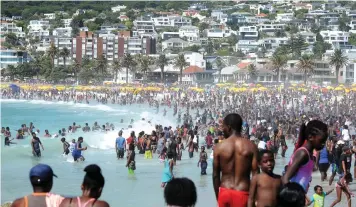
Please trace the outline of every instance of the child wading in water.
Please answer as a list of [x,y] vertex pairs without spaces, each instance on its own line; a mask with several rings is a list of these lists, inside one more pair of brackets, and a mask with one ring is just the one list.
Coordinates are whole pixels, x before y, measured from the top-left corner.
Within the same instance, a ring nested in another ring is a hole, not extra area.
[[325,193],[324,191],[323,193],[323,189],[320,185],[316,185],[314,188],[315,193],[311,198],[307,205],[309,206],[310,205],[314,202],[314,203],[313,207],[324,207],[324,201],[326,196],[330,194],[333,190],[333,189]]
[[173,157],[173,153],[169,152],[167,154],[167,159],[165,159],[164,165],[164,169],[162,177],[162,182],[161,187],[164,188],[166,184],[167,183],[173,179],[173,168],[174,164]]
[[348,207],[351,207],[351,196],[354,197],[354,195],[350,190],[348,186],[348,181],[352,179],[351,173],[347,173],[342,177],[341,177],[339,181],[336,184],[336,192],[337,196],[336,200],[332,203],[330,207],[332,207],[339,203],[341,201],[342,195],[342,193],[343,191],[347,198]]
[[282,183],[285,184],[289,182],[295,182],[301,185],[306,193],[308,192],[309,185],[311,181],[314,164],[313,159],[313,149],[319,150],[323,149],[328,136],[328,129],[327,125],[322,122],[318,120],[311,120],[306,126],[304,123],[301,125],[299,138],[294,152],[290,160],[287,170],[285,174],[282,178]]
[[277,206],[277,199],[278,195],[281,185],[281,176],[273,173],[274,165],[275,167],[274,152],[267,150],[260,150],[258,160],[262,173],[255,176],[252,179],[249,192],[249,196],[248,207],[261,206],[261,207],[272,206]]

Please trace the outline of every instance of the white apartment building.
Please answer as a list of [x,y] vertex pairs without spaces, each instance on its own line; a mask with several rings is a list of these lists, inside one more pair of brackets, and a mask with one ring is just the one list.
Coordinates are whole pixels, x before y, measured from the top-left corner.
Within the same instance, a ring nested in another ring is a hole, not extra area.
[[279,47],[283,45],[286,45],[289,39],[288,37],[283,37],[279,38],[267,38],[259,40],[259,45],[266,48],[268,50],[274,50]]
[[339,80],[339,82],[344,83],[356,83],[356,63],[352,62],[345,67],[345,66],[340,69]]
[[53,36],[64,37],[71,37],[72,29],[72,27],[67,27],[63,28],[55,28],[53,31]]
[[242,41],[243,40],[257,40],[258,38],[258,31],[256,26],[243,26],[239,28],[239,30],[238,34]]
[[232,30],[226,29],[208,29],[204,31],[207,38],[222,38],[231,36],[233,34],[237,35],[235,34],[238,33]]
[[49,30],[38,29],[38,30],[33,29],[28,31],[28,35],[34,37],[39,37],[41,40],[41,38],[49,36],[50,34]]
[[203,56],[202,54],[195,52],[185,52],[184,55],[186,61],[189,65],[190,66],[197,66],[203,69],[207,68],[206,67],[206,61]]
[[310,44],[314,44],[316,41],[316,34],[315,34],[311,32],[300,32],[299,34],[305,39],[306,43]]
[[277,14],[276,19],[277,22],[288,22],[294,20],[294,13],[279,13],[281,14]]
[[44,15],[45,19],[52,20],[54,20],[56,16],[56,14],[54,13],[45,13]]
[[192,25],[192,23],[191,19],[187,17],[177,16],[171,16],[170,18],[169,16],[171,23],[171,25],[175,27],[190,26]]
[[58,56],[54,59],[54,64],[64,66],[64,60],[65,58],[65,65],[67,66],[72,64],[72,59],[73,55],[72,46],[73,39],[70,37],[56,37],[51,40],[55,46],[59,51],[59,52],[65,48],[67,48],[70,52],[69,56],[64,58],[64,57]]
[[138,19],[133,22],[134,25],[139,35],[149,33],[153,33],[155,32],[154,25],[154,21],[152,20],[144,20],[141,18],[142,19]]
[[64,25],[64,27],[70,27],[70,25],[72,21],[72,19],[62,19],[62,21]]
[[175,48],[179,49],[182,49],[191,45],[188,41],[185,41],[179,38],[171,38],[167,40],[162,42],[162,51],[166,50],[165,49]]
[[199,28],[195,26],[183,26],[179,28],[179,37],[182,38],[186,37],[188,41],[198,41],[200,37]]
[[256,26],[258,26],[258,30],[261,32],[269,33],[273,33],[277,30],[284,30],[286,26],[286,24],[278,24],[272,23],[274,24],[260,24]]
[[50,26],[50,24],[48,20],[32,20],[29,22],[28,29],[29,30],[46,30],[43,28],[47,28],[47,30]]
[[161,35],[162,40],[167,40],[171,38],[179,38],[179,32],[162,32]]
[[153,22],[154,22],[154,26],[158,28],[159,27],[171,27],[173,26],[171,21],[169,17],[154,17],[156,18],[152,18]]
[[11,22],[3,22],[5,23],[1,23],[0,27],[0,31],[1,35],[8,33],[13,33],[18,37],[23,37],[21,38],[25,37],[25,32],[22,31],[22,27],[17,27],[15,23]]
[[8,67],[8,65],[11,65],[15,66],[22,63],[29,62],[30,58],[27,53],[28,52],[18,50],[14,50],[10,49],[8,50],[0,50],[0,69],[4,69]]
[[348,40],[349,36],[349,32],[337,31],[322,30],[321,32],[320,30],[320,35],[323,37],[324,41],[328,42],[328,43],[333,45],[334,48],[337,48],[349,45]]
[[240,50],[245,53],[253,51],[257,49],[259,45],[258,41],[256,40],[239,40],[237,44],[236,45],[236,49],[234,50],[238,51]]

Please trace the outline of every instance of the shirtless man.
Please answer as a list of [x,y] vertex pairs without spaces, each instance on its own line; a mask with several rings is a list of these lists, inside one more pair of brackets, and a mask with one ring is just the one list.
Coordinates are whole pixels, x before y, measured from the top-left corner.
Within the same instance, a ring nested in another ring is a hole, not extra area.
[[[213,171],[213,179],[214,189],[219,207],[231,206],[236,207],[246,207],[248,203],[250,180],[250,174],[254,175],[258,173],[258,163],[257,159],[258,155],[258,150],[256,145],[247,139],[241,138],[242,118],[237,114],[233,113],[226,116],[222,122],[222,126],[221,127],[225,138],[224,142],[219,143],[214,150]],[[220,172],[222,175],[220,178]]]

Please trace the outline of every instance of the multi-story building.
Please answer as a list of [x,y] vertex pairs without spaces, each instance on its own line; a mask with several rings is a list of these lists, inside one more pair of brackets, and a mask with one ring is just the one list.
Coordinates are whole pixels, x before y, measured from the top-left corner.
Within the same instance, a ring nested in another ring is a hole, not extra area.
[[266,24],[265,23],[257,25],[258,29],[260,32],[269,33],[273,33],[278,30],[284,30],[286,26],[286,24],[274,24],[276,23],[270,24]]
[[332,15],[328,16],[324,16],[320,17],[318,21],[320,26],[323,28],[325,28],[329,30],[334,30],[334,31],[338,30],[339,24],[339,16],[335,16]]
[[186,62],[191,66],[197,66],[203,69],[207,68],[206,67],[206,61],[203,56],[202,54],[195,52],[185,52],[184,55]]
[[277,22],[288,22],[294,20],[294,13],[279,13],[281,14],[277,14],[276,19]]
[[169,17],[156,17],[152,18],[152,19],[154,23],[154,26],[157,28],[172,27],[173,25],[172,26],[171,21]]
[[30,36],[42,38],[50,35],[49,29],[50,27],[49,21],[45,20],[32,20],[29,22],[28,29],[28,35]]
[[259,45],[267,49],[268,50],[274,50],[279,47],[283,45],[286,45],[288,41],[288,38],[286,37],[282,37],[280,38],[267,38],[259,40]]
[[166,50],[167,49],[175,49],[173,48],[179,49],[183,49],[190,46],[195,45],[200,45],[200,42],[190,42],[183,40],[179,38],[171,38],[167,40],[162,42],[162,51]]
[[241,40],[257,40],[258,38],[258,31],[256,26],[244,26],[239,28],[239,32],[238,34]]
[[0,33],[2,36],[7,33],[14,33],[17,37],[21,37],[21,38],[25,37],[25,32],[22,31],[22,27],[17,27],[15,23],[11,22],[1,22],[0,29]]
[[306,43],[310,44],[314,44],[316,41],[316,34],[311,32],[300,32],[299,34],[304,38],[305,38]]
[[8,65],[12,65],[15,66],[22,63],[29,62],[30,60],[29,56],[28,56],[27,52],[18,50],[13,50],[9,49],[11,50],[0,50],[0,69],[4,69],[8,67]]
[[235,34],[238,33],[232,30],[226,29],[207,29],[204,31],[205,37],[210,38],[222,38],[231,36],[233,34],[237,35]]
[[179,28],[179,37],[182,38],[187,38],[188,41],[198,41],[200,36],[199,29],[198,27],[194,26],[183,26]]
[[258,48],[259,44],[257,40],[239,40],[237,44],[236,45],[236,51],[240,50],[245,53],[249,52],[254,51]]
[[64,28],[55,28],[53,31],[53,36],[64,37],[71,37],[72,29],[72,27],[68,27]]
[[135,28],[139,35],[146,34],[150,34],[155,33],[154,25],[154,21],[149,19],[150,20],[146,19],[145,20],[142,16],[141,18],[135,20],[133,23],[135,27]]
[[[65,48],[67,48],[68,49],[70,53],[68,57],[57,56],[54,60],[54,64],[64,66],[64,64],[67,65],[71,65],[72,63],[72,56],[73,58],[72,51],[73,39],[70,37],[66,37],[58,36],[60,37],[55,37],[50,40],[59,51],[61,51]],[[65,60],[65,64],[64,62]]]
[[56,14],[54,13],[45,13],[44,15],[45,19],[52,20],[54,20],[56,16]]
[[73,58],[75,58],[80,62],[85,56],[90,59],[95,59],[101,57],[102,55],[108,60],[110,64],[113,60],[123,56],[128,53],[133,54],[147,54],[147,55],[156,53],[156,39],[152,37],[143,37],[145,38],[121,36],[116,34],[107,34],[97,37],[96,38],[92,32],[80,32],[80,35],[72,40],[72,48]]
[[332,44],[334,48],[339,48],[346,49],[351,46],[348,44],[349,32],[337,31],[322,30],[321,32],[320,30],[320,35],[323,37],[324,41],[330,43],[328,44]]
[[167,40],[171,38],[179,38],[179,32],[162,32],[161,35],[162,40]]
[[70,25],[72,21],[72,19],[62,19],[62,23],[64,24],[64,27],[70,27]]
[[191,26],[192,24],[192,23],[191,19],[187,17],[177,16],[170,16],[171,25],[174,27]]

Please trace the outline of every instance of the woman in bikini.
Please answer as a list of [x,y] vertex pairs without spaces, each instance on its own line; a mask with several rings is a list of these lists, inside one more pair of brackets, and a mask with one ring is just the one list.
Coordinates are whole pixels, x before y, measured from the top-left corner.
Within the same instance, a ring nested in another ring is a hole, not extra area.
[[60,205],[60,207],[109,207],[109,204],[105,201],[97,200],[100,198],[104,185],[105,181],[103,175],[101,174],[101,170],[99,166],[92,164],[93,165],[88,165],[84,170],[86,173],[81,187],[82,189],[82,196],[77,197],[73,198],[65,198]]

